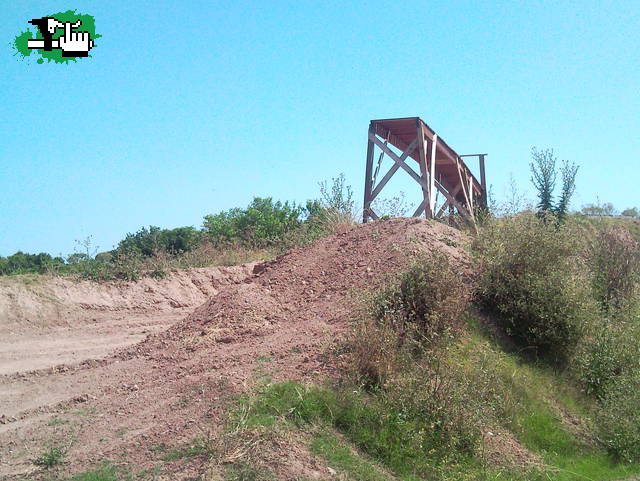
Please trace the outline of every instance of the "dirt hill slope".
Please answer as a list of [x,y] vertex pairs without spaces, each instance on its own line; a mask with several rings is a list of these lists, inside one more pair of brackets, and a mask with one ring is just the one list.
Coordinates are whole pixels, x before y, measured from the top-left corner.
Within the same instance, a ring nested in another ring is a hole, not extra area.
[[[294,249],[273,262],[256,266],[253,275],[240,283],[225,286],[191,314],[165,331],[156,334],[99,362],[90,362],[55,371],[3,377],[0,383],[0,391],[18,385],[35,390],[48,390],[60,385],[74,386],[74,396],[60,396],[47,405],[26,404],[12,416],[17,420],[0,426],[0,474],[9,475],[38,474],[31,461],[46,446],[68,444],[67,462],[61,469],[65,472],[75,472],[107,459],[117,463],[127,463],[139,470],[153,465],[158,458],[153,446],[176,446],[219,429],[226,399],[247,389],[268,363],[268,372],[276,379],[319,380],[335,374],[339,368],[339,356],[332,348],[349,326],[349,318],[362,290],[379,286],[389,276],[409,264],[411,255],[427,249],[438,249],[448,253],[463,270],[468,266],[464,235],[443,225],[418,219],[395,219],[351,228],[303,248]],[[198,465],[187,464],[175,468],[165,479],[186,479],[200,474]],[[292,475],[320,476],[312,461],[301,459]]]

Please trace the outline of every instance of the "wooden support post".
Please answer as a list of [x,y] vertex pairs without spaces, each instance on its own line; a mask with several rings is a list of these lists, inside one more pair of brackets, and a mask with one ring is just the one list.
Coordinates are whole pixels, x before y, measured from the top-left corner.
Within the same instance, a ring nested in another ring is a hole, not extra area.
[[[456,165],[459,181],[462,187],[462,191],[465,198],[465,205],[466,209],[461,208],[459,205],[455,205],[459,213],[464,216],[467,215],[471,217],[470,222],[475,225],[475,220],[473,216],[472,203],[470,199],[472,193],[467,191],[467,186],[462,174],[462,168],[460,165],[462,162],[460,158],[456,158]],[[465,169],[465,178],[467,175]],[[462,212],[463,209],[466,212]]]
[[363,223],[366,223],[371,215],[370,214],[371,203],[372,177],[373,158],[374,150],[374,144],[371,138],[373,132],[370,125],[369,130],[366,161],[365,178],[364,198],[363,209]]
[[444,187],[443,185],[436,181],[436,186],[445,197],[450,204],[456,207],[460,215],[466,219],[470,224],[475,226],[475,221],[467,209],[462,206],[456,199],[452,197],[449,193]]
[[424,209],[426,219],[432,218],[432,214],[430,200],[429,184],[427,182],[428,177],[427,154],[428,147],[425,139],[424,130],[419,119],[416,123],[417,127],[418,147],[418,159],[417,159],[420,169],[421,185],[423,193],[423,200],[418,207],[414,216],[419,216]]
[[437,134],[434,134],[432,143],[431,147],[430,162],[430,186],[429,191],[430,195],[429,202],[429,211],[432,218],[435,206],[435,174],[436,152],[438,138]]
[[488,207],[487,191],[485,171],[485,154],[479,154],[480,180],[482,189],[482,193],[481,198],[482,208],[487,209]]

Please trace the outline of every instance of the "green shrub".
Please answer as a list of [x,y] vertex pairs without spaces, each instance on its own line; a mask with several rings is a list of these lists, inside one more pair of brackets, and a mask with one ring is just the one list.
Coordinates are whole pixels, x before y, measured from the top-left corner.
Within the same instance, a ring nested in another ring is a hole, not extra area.
[[416,262],[391,285],[372,298],[361,322],[357,325],[351,348],[355,370],[368,387],[383,386],[388,378],[412,358],[426,356],[431,349],[447,343],[456,333],[462,324],[462,318],[468,304],[465,286],[459,274],[451,264],[447,255],[436,251],[419,257]]
[[287,202],[274,201],[270,198],[255,197],[246,209],[235,208],[225,212],[205,216],[203,225],[204,233],[217,244],[224,244],[237,241],[254,246],[266,246],[275,244],[289,232],[298,227],[301,223],[302,208]]
[[134,234],[128,233],[125,238],[119,243],[115,253],[120,255],[127,254],[136,254],[146,257],[151,257],[160,252],[175,254],[186,252],[191,250],[197,246],[200,240],[200,234],[194,227],[182,227],[171,229],[164,229],[154,226],[149,226],[148,228],[144,227]]
[[576,376],[583,386],[586,392],[601,401],[605,400],[609,393],[613,389],[620,379],[632,373],[640,361],[640,334],[637,323],[602,320],[589,334],[581,345],[575,359]]
[[638,285],[640,284],[640,243],[634,239],[626,227],[618,225],[604,227],[590,244],[588,260],[593,274],[594,289],[605,311],[623,311],[629,308],[634,308],[633,304],[637,302]]
[[451,264],[447,255],[438,251],[422,255],[414,265],[401,275],[398,282],[379,296],[374,307],[374,316],[379,323],[391,323],[400,333],[416,332],[423,341],[430,343],[449,336],[460,326],[462,317],[467,307],[466,288],[460,276]]
[[585,268],[579,254],[583,249],[576,235],[567,227],[557,227],[530,214],[522,214],[514,217],[494,220],[482,230],[475,244],[481,266],[477,292],[478,299],[487,310],[496,314],[502,328],[522,349],[555,364],[564,364],[572,355],[576,346],[597,310],[590,291]]
[[613,457],[628,462],[640,462],[640,380],[637,372],[632,375],[619,379],[611,390],[598,412],[596,419],[598,426],[600,440]]
[[7,275],[33,273],[37,273],[41,274],[49,272],[54,272],[64,266],[64,260],[60,257],[53,257],[46,253],[34,254],[30,254],[19,251],[14,254],[7,257],[0,257],[0,275]]

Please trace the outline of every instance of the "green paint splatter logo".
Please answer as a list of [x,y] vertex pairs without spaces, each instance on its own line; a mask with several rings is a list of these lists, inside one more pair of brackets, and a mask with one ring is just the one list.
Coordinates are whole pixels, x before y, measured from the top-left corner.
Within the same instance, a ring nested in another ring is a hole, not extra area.
[[36,63],[41,64],[45,62],[65,63],[92,56],[88,53],[96,46],[94,40],[101,37],[95,30],[95,18],[89,15],[77,13],[74,9],[63,12],[55,13],[41,18],[33,19],[27,22],[36,27],[35,33],[28,29],[15,37],[12,45],[15,51],[15,55],[24,58],[29,57],[34,51],[39,57]]

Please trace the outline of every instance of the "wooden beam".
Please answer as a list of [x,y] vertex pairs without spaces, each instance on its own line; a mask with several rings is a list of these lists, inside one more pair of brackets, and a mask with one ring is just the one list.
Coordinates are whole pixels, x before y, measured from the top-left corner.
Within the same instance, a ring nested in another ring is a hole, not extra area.
[[424,211],[427,205],[427,199],[423,199],[421,203],[419,204],[417,208],[413,214],[413,217],[419,217]]
[[[377,165],[372,177],[372,186],[374,185],[378,175],[382,161],[384,156],[384,152],[381,151],[379,156]],[[388,142],[388,139],[385,139],[385,146]]]
[[[443,213],[447,206],[451,205],[448,200],[441,206],[436,216],[437,217],[439,217]],[[449,190],[450,195],[454,198],[459,193],[461,186],[457,185],[453,190]]]
[[434,133],[431,147],[430,168],[430,184],[429,193],[430,193],[429,200],[429,210],[432,216],[435,206],[435,168],[435,162],[437,146],[438,138],[437,134]]
[[475,195],[473,191],[473,180],[469,175],[468,179],[469,185],[469,210],[471,215],[475,217],[474,210],[474,195]]
[[[373,190],[371,194],[371,202],[375,199],[382,189],[390,179],[400,167],[400,165],[398,162],[394,162],[394,164],[380,181],[376,187]],[[418,142],[418,138],[417,136],[402,154],[399,159],[403,163],[409,155],[415,150]],[[384,154],[384,150],[380,153]]]
[[474,220],[463,206],[454,198],[448,193],[444,187],[440,182],[436,180],[435,185],[445,197],[449,203],[456,207],[461,215],[467,220],[475,226],[475,222]]
[[440,218],[445,209],[450,206],[450,204],[448,200],[445,200],[445,201],[439,209],[434,217],[436,218]]
[[479,154],[480,180],[482,189],[481,200],[482,206],[485,210],[488,208],[487,191],[486,181],[485,168],[485,154]]
[[[465,198],[466,208],[466,209],[471,216],[472,212],[469,208],[470,204],[469,195],[467,191],[467,187],[464,180],[462,176],[462,170],[459,165],[461,161],[461,159],[457,159],[456,163],[458,176],[459,178],[460,185],[462,186],[462,191]],[[460,211],[460,208],[457,209]]]
[[423,195],[423,200],[419,206],[417,212],[414,216],[418,216],[425,212],[425,217],[428,219],[432,217],[432,212],[427,207],[430,206],[430,191],[427,182],[428,175],[427,154],[427,141],[426,141],[422,123],[418,119],[416,125],[418,141],[418,162],[420,170],[422,182],[421,183]]
[[393,161],[397,163],[417,182],[422,186],[423,184],[421,177],[403,161],[401,161],[399,156],[398,156],[380,141],[376,137],[375,135],[370,132],[369,137],[373,142],[376,145],[385,151],[385,152]]
[[372,134],[371,125],[368,132],[369,138],[367,146],[367,151],[365,175],[364,204],[363,202],[363,223],[367,222],[370,215],[370,211],[372,199],[371,197],[372,181],[371,174],[372,176],[372,169],[374,148],[374,144],[370,138]]

